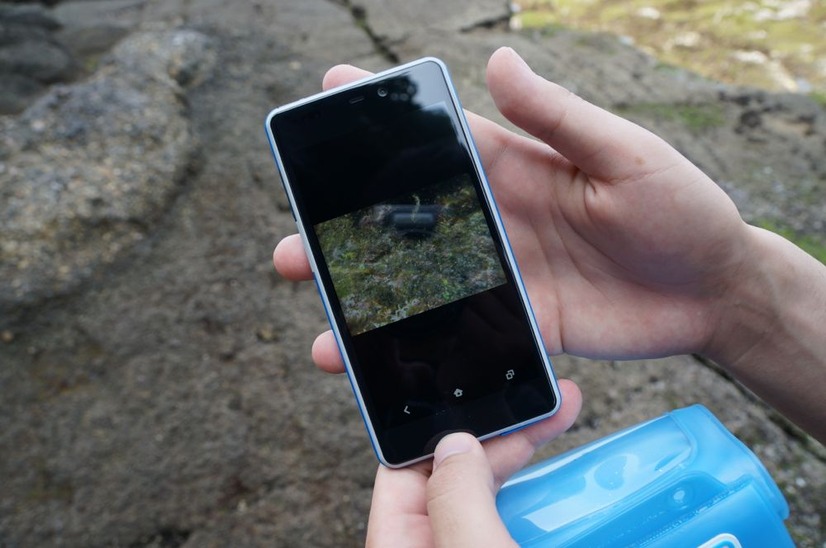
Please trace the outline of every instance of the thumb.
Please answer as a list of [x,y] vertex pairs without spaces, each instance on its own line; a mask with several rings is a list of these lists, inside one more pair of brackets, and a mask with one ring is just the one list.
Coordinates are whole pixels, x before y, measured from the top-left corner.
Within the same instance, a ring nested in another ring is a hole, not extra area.
[[436,546],[497,546],[516,546],[496,511],[494,479],[490,464],[484,450],[478,440],[469,434],[457,433],[448,435],[439,442],[434,453],[433,472],[427,484],[427,507]]
[[[562,87],[534,73],[524,60],[512,48],[502,47],[491,56],[487,70],[487,80],[489,91],[499,111],[514,124],[548,144],[586,174],[604,180],[618,180],[637,175],[644,164],[649,171],[660,169],[658,162],[666,166],[675,161],[677,153],[652,133],[583,99]],[[638,151],[649,151],[642,156]]]

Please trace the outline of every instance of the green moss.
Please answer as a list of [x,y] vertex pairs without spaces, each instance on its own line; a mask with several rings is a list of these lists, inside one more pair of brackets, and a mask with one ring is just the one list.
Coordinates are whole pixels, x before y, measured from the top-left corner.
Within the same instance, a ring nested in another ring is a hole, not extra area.
[[548,27],[553,28],[557,26],[557,19],[554,14],[541,11],[528,11],[519,17],[524,28],[547,30]]
[[683,69],[673,64],[661,61],[658,61],[654,67],[655,70],[657,71],[669,73],[676,73]]
[[755,226],[771,231],[785,238],[793,243],[821,262],[826,264],[826,239],[806,234],[801,235],[789,227],[781,225],[775,221],[763,219],[754,222]]
[[698,104],[642,103],[638,103],[619,109],[619,113],[623,115],[639,116],[650,119],[674,121],[680,123],[693,132],[697,133],[722,126],[725,122],[725,116],[722,106],[710,103]]
[[817,91],[809,93],[809,97],[819,104],[821,107],[826,108],[826,92]]

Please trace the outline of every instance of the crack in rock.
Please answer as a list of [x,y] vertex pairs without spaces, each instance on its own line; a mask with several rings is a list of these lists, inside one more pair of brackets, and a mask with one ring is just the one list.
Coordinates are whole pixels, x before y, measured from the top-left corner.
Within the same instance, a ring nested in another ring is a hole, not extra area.
[[357,27],[363,30],[371,41],[375,49],[380,56],[390,62],[395,64],[401,61],[400,57],[391,47],[388,38],[377,33],[368,22],[367,9],[363,6],[353,3],[349,0],[329,0],[333,3],[343,7],[349,11]]

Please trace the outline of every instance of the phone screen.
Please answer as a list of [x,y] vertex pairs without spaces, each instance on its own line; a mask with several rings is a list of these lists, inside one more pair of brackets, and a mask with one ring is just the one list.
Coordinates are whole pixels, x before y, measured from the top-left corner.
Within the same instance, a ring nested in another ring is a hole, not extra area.
[[475,152],[460,108],[441,62],[422,60],[357,84],[277,109],[268,117],[268,133],[326,307],[377,454],[384,464],[401,466],[430,455],[439,439],[448,432],[467,431],[483,438],[509,430],[553,413],[559,405],[558,389]]

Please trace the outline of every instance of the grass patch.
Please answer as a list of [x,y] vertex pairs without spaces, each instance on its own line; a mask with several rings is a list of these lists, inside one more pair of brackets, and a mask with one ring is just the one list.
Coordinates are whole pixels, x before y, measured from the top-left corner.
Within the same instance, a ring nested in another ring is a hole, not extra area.
[[475,190],[468,175],[464,174],[451,179],[321,223],[315,227],[346,320],[352,334],[356,335],[461,299],[505,283],[506,279]]
[[639,103],[626,106],[618,109],[619,113],[625,116],[638,116],[650,119],[678,122],[692,132],[698,133],[723,126],[726,121],[723,107],[716,104],[679,104],[657,103]]
[[790,228],[779,224],[775,221],[762,219],[754,222],[755,226],[771,231],[787,239],[821,262],[826,264],[826,242],[824,239],[809,235],[802,235]]
[[817,91],[809,93],[809,97],[821,106],[821,108],[826,109],[826,91]]

